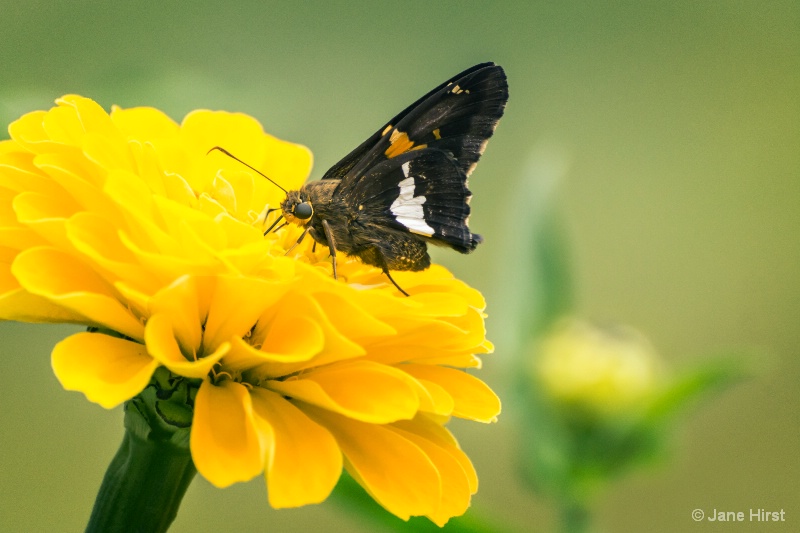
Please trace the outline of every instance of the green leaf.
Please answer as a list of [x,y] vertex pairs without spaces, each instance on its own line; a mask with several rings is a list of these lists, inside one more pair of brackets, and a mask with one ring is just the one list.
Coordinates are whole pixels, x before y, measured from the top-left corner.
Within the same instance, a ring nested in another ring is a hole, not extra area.
[[371,497],[362,488],[352,477],[344,473],[333,492],[332,499],[342,506],[347,508],[348,513],[355,512],[373,525],[375,531],[393,532],[438,533],[513,533],[513,530],[505,526],[500,522],[483,517],[474,509],[470,509],[464,516],[452,518],[443,528],[439,527],[426,518],[422,517],[413,517],[406,522],[386,511]]
[[668,423],[672,418],[696,404],[702,397],[721,392],[731,386],[753,375],[748,366],[741,358],[720,358],[705,363],[701,366],[678,377],[661,393],[651,405],[645,417],[649,425],[663,425]]

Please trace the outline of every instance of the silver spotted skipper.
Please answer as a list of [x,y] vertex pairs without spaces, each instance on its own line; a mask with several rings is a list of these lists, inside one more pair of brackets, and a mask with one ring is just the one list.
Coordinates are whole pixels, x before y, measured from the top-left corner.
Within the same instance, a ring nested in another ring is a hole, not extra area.
[[[405,109],[324,174],[321,180],[307,183],[297,191],[286,191],[286,197],[280,205],[281,215],[265,233],[269,233],[281,220],[298,225],[305,227],[297,245],[309,234],[318,243],[329,247],[336,279],[336,253],[340,252],[357,257],[364,263],[381,268],[398,290],[408,296],[390,275],[389,270],[420,271],[431,266],[426,243],[449,247],[461,253],[470,253],[482,240],[480,235],[471,233],[468,226],[471,194],[467,187],[467,179],[476,165],[503,114],[508,97],[507,79],[502,68],[492,63],[483,63],[471,67],[435,88]],[[220,147],[214,148],[256,170]]]

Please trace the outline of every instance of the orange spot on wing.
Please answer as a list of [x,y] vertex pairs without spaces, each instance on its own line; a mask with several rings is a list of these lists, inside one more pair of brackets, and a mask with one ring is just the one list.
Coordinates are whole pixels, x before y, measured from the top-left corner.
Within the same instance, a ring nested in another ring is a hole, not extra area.
[[392,158],[402,154],[414,148],[414,143],[408,137],[407,133],[394,130],[390,137],[390,146],[386,149],[385,154],[388,158]]

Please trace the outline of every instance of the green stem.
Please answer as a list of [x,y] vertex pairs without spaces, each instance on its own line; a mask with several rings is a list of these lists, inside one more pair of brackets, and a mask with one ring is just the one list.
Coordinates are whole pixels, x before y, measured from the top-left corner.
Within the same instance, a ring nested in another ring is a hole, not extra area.
[[190,437],[194,401],[200,380],[188,380],[172,374],[165,367],[158,367],[144,390],[125,404],[125,436],[103,479],[87,528],[87,533],[113,532],[165,532],[175,518],[182,499],[197,471],[191,458]]
[[127,428],[123,441],[106,473],[95,503],[86,532],[90,533],[126,531],[135,532],[165,532],[176,516],[182,498],[196,473],[189,450],[162,439],[141,439]]

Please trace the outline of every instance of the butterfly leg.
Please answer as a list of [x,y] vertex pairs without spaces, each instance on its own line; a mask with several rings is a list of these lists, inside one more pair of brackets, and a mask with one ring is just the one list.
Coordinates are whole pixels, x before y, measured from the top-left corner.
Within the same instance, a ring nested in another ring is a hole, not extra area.
[[384,269],[383,273],[384,272],[388,278],[401,293],[407,297],[411,296],[410,295],[400,287],[390,274],[388,269]]
[[328,244],[332,260],[333,275],[334,279],[337,279],[337,270],[336,251],[335,240],[328,221],[323,219],[321,222],[323,227]]
[[284,255],[288,255],[291,251],[293,251],[295,247],[301,243],[307,234],[311,229],[312,228],[309,224],[304,231],[300,236],[294,245],[289,248]]
[[390,270],[403,271],[418,271],[426,269],[431,265],[425,242],[408,235],[393,231],[379,230],[369,234],[369,240],[365,239],[357,243],[358,247],[354,252],[364,263],[380,268],[395,287],[405,296],[410,296],[391,276]]
[[[276,219],[274,223],[264,232],[264,236],[265,236],[270,233],[281,220],[283,220],[283,216],[282,215],[277,219]],[[285,223],[278,227],[278,229],[280,229],[288,223]]]

